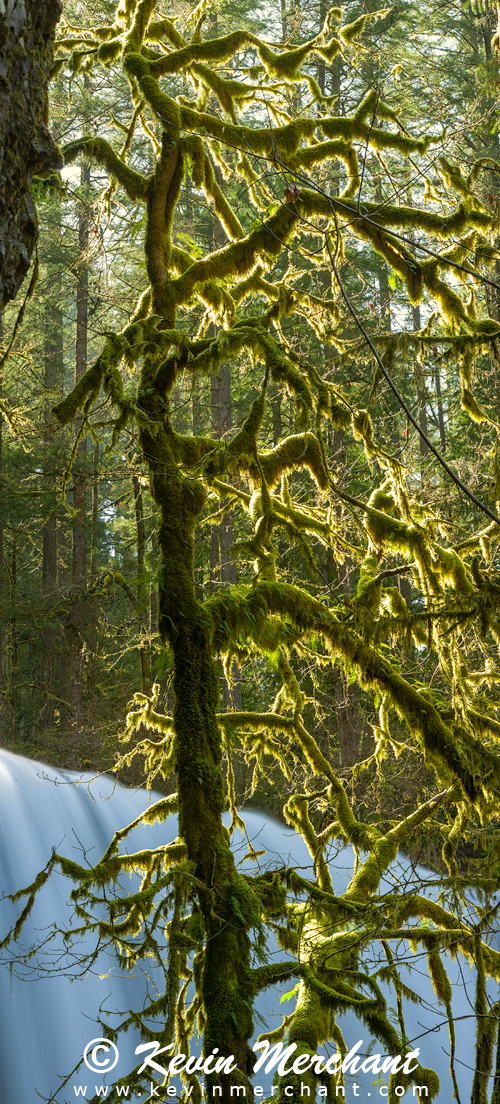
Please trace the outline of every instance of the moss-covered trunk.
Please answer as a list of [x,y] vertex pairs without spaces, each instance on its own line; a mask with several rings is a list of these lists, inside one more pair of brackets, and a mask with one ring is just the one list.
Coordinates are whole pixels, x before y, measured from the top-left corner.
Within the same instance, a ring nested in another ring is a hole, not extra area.
[[30,193],[32,174],[45,174],[62,166],[62,159],[47,129],[47,92],[55,30],[62,8],[61,0],[26,0],[22,3],[0,4],[0,309],[15,296],[28,269],[37,238],[38,224],[36,212]]
[[251,1073],[253,1054],[248,1044],[252,1029],[249,929],[257,917],[255,897],[237,871],[222,818],[225,799],[222,769],[222,745],[216,717],[219,687],[208,626],[201,604],[196,600],[194,573],[194,528],[206,495],[201,483],[184,475],[176,465],[167,415],[159,431],[153,421],[154,396],[148,383],[153,375],[145,365],[144,405],[150,423],[141,431],[141,445],[150,470],[152,494],[162,513],[158,535],[161,560],[159,575],[159,629],[163,640],[171,645],[174,659],[174,704],[175,752],[179,800],[179,829],[201,885],[197,893],[206,931],[202,992],[205,1019],[204,1052],[206,1057],[218,1048],[217,1058],[233,1056],[238,1066],[231,1075],[217,1073],[206,1075],[209,1098],[212,1084],[222,1085],[222,1101],[229,1101],[231,1084],[247,1084],[247,1100],[254,1097],[247,1079]]

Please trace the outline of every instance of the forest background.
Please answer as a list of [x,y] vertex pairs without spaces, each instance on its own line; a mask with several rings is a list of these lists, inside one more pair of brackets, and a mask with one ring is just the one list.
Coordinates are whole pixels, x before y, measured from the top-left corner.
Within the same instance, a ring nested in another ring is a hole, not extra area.
[[[249,989],[273,984],[270,971],[250,971],[249,940],[255,900],[234,872],[220,825],[222,782],[236,824],[236,805],[249,800],[285,818],[303,833],[315,861],[317,884],[309,890],[325,925],[333,923],[324,848],[338,836],[369,853],[346,895],[342,922],[350,940],[350,909],[367,905],[399,843],[446,873],[454,892],[461,883],[489,895],[498,883],[498,662],[500,579],[496,557],[500,492],[500,265],[498,258],[498,76],[495,11],[487,4],[368,7],[204,5],[176,12],[187,39],[160,9],[151,25],[153,3],[104,3],[64,7],[51,92],[51,131],[66,156],[63,171],[38,177],[33,190],[40,218],[38,253],[19,315],[19,299],[4,312],[0,452],[0,739],[5,746],[61,766],[103,771],[114,766],[120,734],[129,742],[117,768],[123,781],[170,791],[172,772],[178,772],[181,843],[166,859],[196,864],[172,883],[179,931],[198,946],[203,976],[195,1012],[206,1019],[206,1047],[217,1037],[219,983],[211,985],[225,953],[233,975],[224,1010],[225,1052],[235,1052],[248,1079]],[[304,1044],[304,1001],[317,1001],[316,1040],[329,1034],[325,1009],[350,1002],[395,1053],[399,1046],[377,993],[372,1000],[341,989],[345,961],[331,975],[318,933],[305,937],[292,907],[282,945],[310,947],[311,970],[296,966],[301,988],[291,1029]],[[462,946],[480,968],[498,977],[496,956],[451,913],[428,913],[421,899],[416,907],[436,993],[451,1013],[438,949]],[[481,974],[476,995],[478,1047],[472,1099],[485,1102],[499,1017],[487,1007]],[[233,930],[234,947],[209,900],[210,872],[216,869]],[[264,880],[252,888],[270,910],[287,911]],[[410,916],[390,904],[395,939]],[[195,526],[193,587],[188,579],[189,551]],[[88,875],[62,866],[88,892]],[[166,170],[177,146],[183,169]],[[105,863],[95,879],[114,878]],[[180,307],[175,330],[172,287]],[[371,986],[351,965],[356,984]]]
[[[13,345],[10,341],[20,300],[5,311],[2,333],[9,355],[2,367],[2,397],[10,413],[0,421],[0,741],[5,746],[59,765],[105,770],[113,763],[126,709],[136,688],[148,693],[156,678],[166,712],[172,707],[171,658],[160,655],[157,631],[157,519],[133,430],[127,427],[112,450],[113,427],[106,404],[94,414],[90,433],[81,434],[70,471],[68,434],[59,430],[51,408],[93,361],[108,331],[122,328],[132,313],[143,283],[143,212],[121,190],[111,213],[101,202],[108,177],[88,159],[34,185],[40,220],[38,277]],[[362,48],[352,58],[316,66],[321,88],[338,98],[334,113],[348,116],[369,87],[386,96],[415,134],[446,134],[433,147],[434,182],[442,182],[441,155],[463,167],[498,154],[498,72],[492,41],[497,14],[491,5],[396,5],[363,28]],[[387,387],[373,387],[375,364],[349,312],[344,311],[337,337],[346,351],[340,354],[293,317],[282,328],[295,353],[327,367],[327,377],[343,388],[353,408],[369,408],[381,443],[405,464],[410,488],[448,525],[458,544],[478,517],[440,468]],[[459,366],[436,338],[421,345],[398,345],[397,385],[421,427],[467,484],[493,506],[497,474],[489,420],[469,417]],[[314,730],[329,758],[350,779],[353,765],[373,748],[373,704],[341,665],[315,675],[310,664],[303,662],[300,676],[318,708]],[[428,327],[431,307],[408,303],[402,280],[371,247],[357,240],[342,270],[345,288],[368,333],[382,339]],[[122,130],[129,89],[104,71],[91,77],[81,71],[84,54],[51,83],[51,133],[62,147],[81,133],[106,131],[115,139]],[[176,428],[231,440],[260,384],[259,368],[239,362],[204,378],[178,382],[172,399]],[[225,34],[234,20],[255,33],[268,32],[282,44],[305,42],[321,29],[327,10],[320,4],[302,9],[282,3],[280,8],[224,4],[206,8],[210,34]],[[296,537],[280,538],[280,559],[287,579],[305,578],[312,594],[350,606],[360,576],[355,551],[338,556],[320,544],[313,562]],[[234,512],[219,520],[212,502],[198,529],[195,566],[198,597],[219,593],[245,576],[245,565],[230,550],[241,537]],[[212,205],[187,174],[176,216],[175,241],[197,258],[227,240]],[[376,456],[366,457],[363,438],[334,427],[329,436],[329,463],[340,489],[367,498],[380,471]],[[405,750],[372,785],[371,802],[400,810],[414,802],[426,770]],[[224,708],[262,709],[272,689],[273,675],[258,657],[235,669],[232,688],[219,668]],[[296,428],[295,401],[274,384],[264,428],[269,447]],[[476,365],[477,400],[492,419],[500,418],[500,383],[494,354]],[[422,183],[412,164],[391,165],[396,202],[418,206]],[[381,200],[383,175],[375,152],[366,147],[360,195]],[[280,815],[283,781],[261,775],[252,800]],[[411,604],[420,602],[405,566],[386,579]],[[348,503],[334,505],[347,542],[355,546],[356,523]],[[423,646],[414,654],[414,675],[424,684],[436,657]],[[488,210],[496,210],[498,174],[485,172],[480,194]],[[498,290],[493,281],[479,289],[479,307],[496,319]],[[239,210],[254,224],[257,209],[245,189],[231,182]],[[64,20],[92,25],[93,8],[66,3]],[[237,776],[238,797],[249,796],[250,772],[241,764]],[[352,3],[343,16],[350,24],[369,9]],[[123,778],[137,783],[143,775],[138,760]],[[290,117],[301,115],[302,91],[297,87]],[[310,265],[300,286],[318,284]],[[105,17],[105,4],[94,11],[97,22]],[[309,494],[304,476],[299,494]]]

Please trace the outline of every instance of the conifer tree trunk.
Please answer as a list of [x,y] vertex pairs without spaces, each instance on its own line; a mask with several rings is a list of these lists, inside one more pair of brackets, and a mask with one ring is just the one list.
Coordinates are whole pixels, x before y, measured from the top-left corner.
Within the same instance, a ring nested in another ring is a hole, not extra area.
[[[97,552],[99,509],[99,445],[97,442],[94,447],[92,474],[92,502],[90,575],[92,583],[95,583],[97,576]],[[99,603],[95,590],[89,608],[89,657],[87,673],[87,684],[89,703],[95,698],[97,662],[97,628]]]
[[18,713],[18,697],[19,693],[18,678],[18,635],[17,612],[17,531],[13,528],[10,562],[10,684],[9,700],[10,704],[9,717],[9,736],[12,743],[16,743],[17,735]]
[[[341,767],[351,767],[358,761],[361,742],[359,699],[359,691],[357,683],[348,686],[348,680],[341,668],[337,666],[332,669],[333,696],[336,710],[337,728],[337,735],[340,752]],[[336,585],[347,597],[351,591],[353,574],[351,562],[347,558],[343,565],[331,564]],[[336,478],[342,478],[342,472],[345,467],[345,454],[344,435],[342,430],[335,429],[333,435],[333,464],[337,474]]]
[[136,580],[138,607],[140,622],[140,631],[142,642],[139,650],[141,666],[141,677],[143,693],[147,694],[151,692],[152,679],[151,674],[151,658],[148,637],[149,587],[146,580],[145,569],[145,556],[146,540],[143,501],[141,486],[138,476],[134,472],[132,478],[137,540],[137,567]]
[[[427,398],[425,374],[423,368],[417,363],[415,363],[415,370],[418,410],[418,416],[420,429],[428,436]],[[416,305],[412,306],[413,327],[415,331],[419,331],[421,327],[421,318],[420,307]],[[420,455],[422,459],[428,454],[428,447],[422,436],[419,436],[419,447]]]
[[440,444],[442,452],[446,451],[447,443],[442,398],[440,370],[439,366],[436,362],[434,373],[434,376],[436,392],[436,400],[440,438]]
[[[211,592],[216,591],[218,582],[233,585],[237,583],[237,573],[234,558],[229,554],[235,539],[234,520],[232,513],[227,513],[220,524],[211,528]],[[229,367],[224,366],[211,380],[212,429],[219,439],[224,438],[232,428],[231,380]],[[233,685],[231,690],[225,677],[222,681],[224,708],[241,709],[241,681],[238,667],[234,662],[232,671]]]
[[[212,594],[217,588],[217,582],[233,585],[237,582],[236,564],[230,555],[230,551],[235,539],[233,514],[229,513],[225,515],[221,523],[211,528],[211,558],[210,587]],[[212,431],[219,439],[226,438],[232,428],[231,376],[229,366],[225,365],[211,378],[211,409]],[[233,663],[233,686],[232,693],[226,679],[222,679],[224,708],[241,709],[241,681],[237,665]],[[213,219],[213,248],[219,250],[225,243],[225,235],[218,219]],[[223,185],[222,175],[216,165],[216,178],[219,186]],[[216,332],[212,326],[213,336]]]
[[42,583],[44,602],[44,625],[42,635],[42,688],[43,702],[41,718],[41,729],[53,728],[57,693],[56,675],[57,629],[51,618],[51,611],[57,595],[57,520],[55,511],[57,475],[55,460],[52,452],[51,415],[51,394],[61,385],[63,369],[63,322],[60,301],[61,289],[59,281],[52,288],[47,307],[45,335],[44,386],[49,395],[48,403],[44,411],[44,457],[42,479],[46,517],[43,527],[42,544]]
[[[62,743],[68,743],[68,730],[71,722],[68,697],[69,643],[69,625],[70,609],[68,609],[65,625],[66,633],[66,640],[60,650],[58,680],[59,717],[59,735]],[[69,528],[62,520],[57,533],[57,584],[58,592],[68,597],[70,586],[70,568],[69,561],[70,551]]]
[[[0,413],[0,738],[4,738],[5,726],[5,659],[4,655],[5,641],[5,630],[4,611],[6,596],[5,592],[4,557],[4,494],[3,471],[3,419]],[[0,344],[2,335],[2,317],[0,311]],[[0,397],[2,393],[2,379],[0,375]]]
[[61,0],[24,0],[18,3],[1,3],[0,9],[0,309],[15,296],[28,269],[38,234],[37,214],[30,194],[32,174],[45,174],[61,167],[62,157],[47,129],[47,89],[52,61],[55,28],[62,11]]
[[[391,328],[390,301],[390,289],[387,266],[385,262],[380,260],[378,270],[379,295],[381,323],[384,329],[390,332]],[[376,197],[381,199],[381,196]]]
[[277,445],[282,436],[282,399],[283,397],[281,391],[278,390],[271,403],[272,409],[273,445]]
[[[87,532],[87,438],[83,437],[78,446],[73,472],[73,506],[75,513],[72,530],[72,574],[69,653],[69,700],[72,712],[70,742],[74,750],[78,742],[83,723],[84,683],[84,652],[86,617],[86,602],[85,597],[87,558],[86,548]],[[89,245],[89,211],[85,200],[79,207],[79,262],[76,301],[76,328],[75,383],[79,382],[87,367],[88,335],[88,266],[87,257]],[[88,195],[90,180],[90,167],[88,161],[82,164],[81,182],[84,195]],[[82,422],[81,416],[75,421],[75,432],[80,434]]]

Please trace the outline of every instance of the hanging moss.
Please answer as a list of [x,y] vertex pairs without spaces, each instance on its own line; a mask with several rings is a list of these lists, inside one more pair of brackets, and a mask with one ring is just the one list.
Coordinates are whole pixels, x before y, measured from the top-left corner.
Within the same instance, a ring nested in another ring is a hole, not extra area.
[[[403,986],[393,948],[408,941],[428,958],[430,975],[449,1022],[452,1078],[454,1045],[446,956],[460,952],[479,963],[478,976],[500,977],[500,956],[462,916],[458,900],[447,908],[416,893],[387,892],[380,882],[393,859],[423,825],[439,839],[456,889],[465,893],[456,855],[459,842],[495,807],[500,789],[494,648],[500,645],[500,585],[489,555],[500,531],[495,522],[452,545],[447,515],[427,500],[431,469],[416,480],[381,446],[374,415],[381,370],[377,371],[366,411],[331,381],[367,356],[364,344],[339,332],[343,300],[326,290],[322,266],[330,266],[328,226],[338,234],[337,266],[349,259],[348,238],[375,251],[406,285],[410,304],[428,297],[433,313],[419,335],[373,335],[387,373],[439,346],[439,362],[458,366],[463,414],[496,429],[474,392],[474,356],[495,354],[499,322],[481,315],[455,266],[494,261],[495,217],[475,195],[476,168],[467,175],[443,160],[439,168],[448,194],[415,207],[364,199],[358,150],[375,153],[384,176],[386,152],[401,166],[429,151],[431,136],[413,136],[376,89],[368,92],[350,115],[335,115],[310,70],[342,53],[345,66],[368,15],[342,28],[340,9],[329,10],[321,33],[309,42],[275,47],[242,29],[203,41],[204,4],[178,21],[157,17],[155,0],[122,0],[113,24],[80,34],[66,31],[62,49],[70,67],[122,64],[132,95],[120,153],[97,135],[68,145],[68,160],[84,154],[104,168],[114,183],[144,207],[146,284],[128,327],[106,337],[103,351],[55,412],[62,425],[89,411],[102,388],[113,410],[115,439],[125,425],[136,428],[159,525],[159,633],[173,663],[173,714],[162,714],[157,691],[135,696],[129,710],[118,769],[142,756],[151,786],[157,773],[177,777],[177,794],[156,803],[140,822],[179,812],[179,839],[165,847],[128,856],[120,848],[137,821],[117,833],[92,870],[54,856],[52,862],[74,881],[74,906],[82,928],[114,942],[125,969],[147,953],[159,958],[165,971],[165,991],[150,1006],[164,1021],[165,1037],[187,1047],[196,1024],[204,1035],[204,1050],[236,1055],[223,1104],[234,1086],[251,1087],[252,998],[278,978],[297,977],[297,1006],[270,1038],[289,1037],[305,1065],[327,1039],[347,1050],[335,1017],[349,1009],[393,1055],[404,1047]],[[310,879],[285,866],[245,876],[237,871],[221,816],[228,802],[233,825],[239,824],[232,757],[237,746],[252,770],[254,788],[271,764],[287,781],[286,817],[307,843],[314,869]],[[263,366],[263,383],[226,439],[174,430],[170,413],[172,391],[246,357]],[[335,663],[362,688],[373,714],[374,745],[363,762],[337,772],[313,732],[321,721],[313,669]],[[438,791],[398,820],[361,818],[357,810],[357,774],[384,769],[385,757],[406,752],[424,761]],[[253,576],[200,602],[193,580],[196,526],[218,525],[230,509],[240,513],[234,551],[253,561]],[[199,258],[173,240],[185,169],[229,238],[228,244]],[[256,657],[274,691],[259,710],[219,711],[219,672]],[[321,599],[284,579],[282,549],[294,541],[313,579],[317,579],[317,542],[332,573],[317,582]],[[478,1034],[476,1104],[482,1104],[492,1057],[492,1017],[484,1011],[482,980],[476,995]],[[398,1024],[393,1023],[377,978],[366,970],[364,958],[382,932],[398,1003]],[[334,839],[352,845],[356,857],[350,885],[338,896],[332,890],[327,851]],[[269,448],[268,417],[271,384],[289,398],[292,431]],[[342,472],[330,472],[326,446],[333,427],[340,430],[361,491],[354,497]],[[268,917],[293,960],[271,966],[251,964],[251,936],[262,951]],[[135,867],[144,875],[138,892],[109,899],[103,890],[124,871]],[[389,1100],[398,1084],[427,1086],[431,1100],[439,1090],[435,1073],[418,1067],[414,1074],[391,1077]],[[247,233],[232,188],[220,184],[219,170],[225,181],[242,181],[257,214]],[[154,163],[148,177],[127,165],[128,150],[143,135]],[[328,195],[306,172],[317,165],[326,179],[338,166],[346,181],[342,194]],[[196,88],[193,100],[173,95],[165,77],[184,73]],[[418,683],[415,646],[437,666],[431,687]],[[293,118],[285,111],[303,81],[313,102]],[[440,250],[429,259],[411,245],[416,225]],[[306,319],[317,354],[307,361],[295,325]],[[481,885],[486,894],[499,859],[493,839]],[[391,577],[412,578],[414,598],[408,606]],[[345,559],[355,580],[346,594],[336,585]],[[262,122],[252,105],[264,89],[271,117]],[[307,696],[296,672],[305,657],[312,676]],[[126,1022],[153,1038],[142,1014],[131,1013]],[[343,1082],[339,1071],[324,1080],[333,1098]],[[26,916],[45,875],[23,895]],[[201,1102],[201,1084],[185,1075],[196,1104]],[[315,1093],[318,1079],[313,1068],[300,1076]],[[97,583],[105,599],[110,573]],[[287,1104],[282,1082],[276,1100]]]

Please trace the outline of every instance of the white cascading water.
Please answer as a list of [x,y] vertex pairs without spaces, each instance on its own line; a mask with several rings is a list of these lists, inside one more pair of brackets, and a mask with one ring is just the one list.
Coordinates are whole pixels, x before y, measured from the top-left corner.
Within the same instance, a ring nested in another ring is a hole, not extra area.
[[[146,991],[154,986],[154,970],[148,982],[145,975],[120,972],[112,953],[102,955],[83,976],[79,962],[94,946],[92,936],[66,950],[61,940],[42,945],[55,926],[63,930],[71,926],[70,883],[56,872],[38,897],[21,939],[22,947],[36,949],[25,965],[8,966],[9,952],[3,952],[0,973],[0,1104],[34,1104],[45,1096],[60,1104],[92,1097],[102,1085],[109,1100],[118,1098],[112,1084],[139,1064],[135,1052],[139,1034],[122,1034],[118,1041],[119,1059],[114,1069],[105,1075],[91,1073],[85,1064],[73,1075],[88,1042],[103,1035],[94,1018],[101,1007],[116,1027],[129,1010],[142,1008]],[[114,831],[133,820],[156,795],[125,789],[106,776],[92,783],[89,776],[77,785],[75,776],[0,750],[0,888],[3,896],[28,885],[45,866],[54,848],[79,862],[95,863],[107,846]],[[421,1004],[405,1003],[406,1032],[412,1049],[419,1047],[421,1065],[435,1069],[441,1080],[438,1104],[452,1104],[453,1090],[449,1069],[449,1040],[444,1010],[437,1003],[427,971],[425,957],[408,954],[408,967],[403,967],[403,981],[421,997]],[[456,1019],[456,1069],[462,1104],[470,1098],[475,1050],[474,976],[461,956],[448,967],[453,985],[453,1008]],[[311,871],[311,859],[303,840],[276,820],[254,810],[243,811],[248,836],[256,848],[266,850],[264,865],[294,866],[306,874]],[[255,1035],[278,1026],[290,1003],[279,1004],[281,995],[294,987],[293,979],[258,996]],[[129,852],[170,842],[178,834],[175,816],[162,824],[136,827],[123,844]],[[374,1074],[359,1074],[346,1078],[346,1102],[370,1104],[385,1097],[387,1076],[374,1085]],[[386,889],[408,888],[416,874],[403,856],[391,866],[385,880]],[[350,1013],[338,1019],[349,1048],[362,1038],[364,1055],[371,1043],[367,1030]],[[352,871],[352,853],[344,848],[331,864],[335,892],[344,890]],[[0,939],[9,930],[23,905],[0,902]],[[249,846],[240,832],[233,833],[233,849],[243,858]],[[254,1080],[269,1092],[270,1078],[260,1072]],[[272,957],[282,961],[285,955],[275,944],[268,947]],[[389,1005],[395,1008],[395,993],[383,983]],[[136,879],[122,878],[122,887],[136,888]],[[382,1050],[380,1043],[372,1044],[369,1053]],[[418,877],[433,877],[419,867]],[[180,1077],[172,1081],[180,1094]],[[414,1099],[410,1088],[402,1099]],[[242,866],[256,870],[246,859]]]

